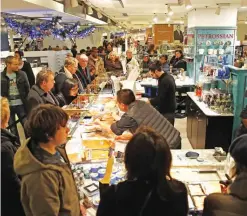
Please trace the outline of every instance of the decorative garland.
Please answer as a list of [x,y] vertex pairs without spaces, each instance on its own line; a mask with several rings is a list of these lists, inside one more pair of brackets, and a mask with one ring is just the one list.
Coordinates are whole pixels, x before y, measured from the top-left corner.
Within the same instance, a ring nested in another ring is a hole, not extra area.
[[63,26],[58,22],[62,19],[59,17],[53,17],[51,21],[45,21],[38,24],[33,25],[29,23],[25,22],[22,23],[8,17],[4,18],[6,24],[14,31],[24,36],[30,37],[32,39],[43,39],[44,37],[53,35],[55,39],[56,38],[63,40],[67,38],[72,39],[80,38],[84,38],[88,36],[94,32],[96,28],[93,26],[91,26],[85,29],[79,30],[80,28],[80,22],[77,22],[73,25],[65,25]]

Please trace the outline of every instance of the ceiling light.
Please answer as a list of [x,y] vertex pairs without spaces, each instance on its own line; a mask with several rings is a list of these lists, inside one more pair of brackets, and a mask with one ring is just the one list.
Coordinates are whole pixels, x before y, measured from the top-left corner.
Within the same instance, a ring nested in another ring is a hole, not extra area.
[[221,8],[218,6],[215,12],[216,15],[220,15],[221,11]]
[[165,22],[170,22],[170,17],[166,15],[165,16]]
[[192,8],[192,5],[190,0],[185,0],[185,5],[186,9],[188,9]]
[[100,20],[102,17],[103,17],[101,13],[99,12],[97,12],[97,15]]
[[93,11],[91,7],[89,5],[88,8],[88,14],[91,15],[93,14]]
[[159,22],[158,21],[158,18],[156,14],[154,14],[153,21],[155,23]]
[[168,15],[171,16],[174,14],[174,13],[169,5],[168,6]]
[[242,0],[241,3],[241,8],[247,8],[247,0]]
[[180,24],[184,24],[184,20],[183,22],[181,19]]

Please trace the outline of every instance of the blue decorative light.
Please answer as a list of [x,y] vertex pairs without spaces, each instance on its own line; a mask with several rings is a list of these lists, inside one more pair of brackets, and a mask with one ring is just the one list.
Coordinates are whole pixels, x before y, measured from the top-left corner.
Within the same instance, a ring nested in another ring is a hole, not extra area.
[[26,36],[31,38],[32,39],[42,39],[47,36],[53,35],[55,39],[56,38],[63,40],[66,38],[76,39],[77,38],[84,38],[91,34],[97,29],[93,26],[91,26],[85,29],[79,31],[80,27],[80,22],[76,22],[75,24],[71,25],[62,26],[61,24],[57,25],[61,20],[61,17],[55,17],[50,21],[45,21],[35,25],[33,23],[32,25],[27,23],[27,22],[22,23],[8,17],[4,18],[6,24],[15,32],[21,34],[22,36]]

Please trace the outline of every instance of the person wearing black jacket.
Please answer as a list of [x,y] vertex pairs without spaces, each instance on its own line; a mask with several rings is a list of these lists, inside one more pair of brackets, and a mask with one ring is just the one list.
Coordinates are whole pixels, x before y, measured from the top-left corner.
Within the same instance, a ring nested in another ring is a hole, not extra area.
[[[170,149],[164,138],[150,129],[145,127],[139,129],[133,137],[128,143],[125,148],[124,161],[127,172],[126,177],[128,179],[116,185],[108,186],[109,181],[110,179],[106,175],[100,182],[100,195],[101,199],[98,207],[97,216],[157,216],[163,215],[172,216],[187,216],[188,212],[188,204],[187,191],[186,187],[183,183],[172,178],[170,173],[172,157]],[[112,168],[110,162],[106,172],[108,175]]]
[[79,60],[78,69],[76,73],[76,74],[80,80],[82,84],[84,89],[87,88],[87,87],[91,82],[90,72],[88,66],[87,68],[88,64],[88,58],[85,54],[81,54],[83,55],[80,55]]
[[17,115],[19,120],[23,127],[25,123],[26,119],[27,102],[26,100],[30,89],[28,80],[27,76],[24,72],[19,70],[18,65],[19,67],[19,63],[18,59],[12,56],[8,56],[5,61],[6,63],[6,67],[2,73],[1,74],[1,96],[8,98],[10,105],[10,114],[9,125],[11,132],[19,138],[19,136],[16,124],[15,117]]
[[159,110],[160,113],[173,125],[174,125],[175,118],[176,102],[176,95],[175,97],[176,90],[176,86],[174,78],[169,74],[166,72],[162,72],[162,67],[159,61],[157,61],[151,65],[149,69],[151,75],[154,79],[158,79],[158,95],[150,100],[150,103]]
[[20,180],[14,171],[13,164],[14,156],[16,152],[20,145],[18,142],[18,138],[14,135],[9,132],[6,128],[8,124],[10,112],[9,105],[7,98],[2,97],[1,100],[1,195],[2,199],[1,204],[1,216],[11,216],[9,215],[17,216],[25,216],[22,206],[20,198],[20,194],[21,182]]
[[74,58],[76,57],[77,51],[77,46],[75,45],[74,44],[71,50],[72,53]]
[[51,104],[59,106],[59,103],[56,98],[51,91],[54,86],[54,74],[51,70],[43,69],[37,74],[36,83],[31,89],[28,95],[27,101],[28,103],[28,113],[30,113],[32,109],[41,104]]
[[77,97],[78,93],[78,84],[77,80],[73,79],[66,79],[63,84],[61,91],[56,95],[56,97],[59,103],[59,106],[62,107],[66,105],[68,105]]
[[19,70],[21,70],[25,72],[27,76],[29,82],[30,88],[35,84],[35,77],[31,66],[29,62],[21,60],[24,55],[25,54],[21,51],[15,51],[15,57],[19,59]]
[[170,66],[172,66],[174,68],[180,69],[184,69],[185,72],[187,69],[187,64],[185,60],[184,61],[183,52],[180,50],[176,50],[175,52],[175,56],[172,57],[170,61]]
[[247,105],[243,110],[240,115],[241,120],[241,124],[240,124],[239,128],[237,128],[235,135],[236,138],[242,135],[247,134]]
[[76,59],[70,57],[65,59],[64,67],[56,74],[55,79],[55,86],[54,93],[57,94],[61,91],[63,85],[66,79],[73,79],[73,78],[77,80],[79,89],[79,93],[85,92],[82,84],[79,78],[76,73],[78,67],[78,63],[77,63]]
[[231,178],[234,179],[227,189],[227,194],[219,193],[214,193],[205,198],[204,205],[203,216],[246,216],[247,214],[247,156],[246,158],[247,152],[247,133],[235,139],[231,145],[229,149],[230,155],[234,159],[235,165],[232,170],[231,174],[232,174]]

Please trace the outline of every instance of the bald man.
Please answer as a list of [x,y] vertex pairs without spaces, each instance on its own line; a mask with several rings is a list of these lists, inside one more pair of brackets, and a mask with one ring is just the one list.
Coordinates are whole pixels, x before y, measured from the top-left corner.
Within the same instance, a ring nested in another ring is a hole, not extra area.
[[78,69],[76,73],[76,74],[80,80],[83,85],[83,88],[85,88],[91,83],[91,79],[90,72],[88,66],[88,58],[85,54],[81,54],[77,59],[79,63],[78,65]]

